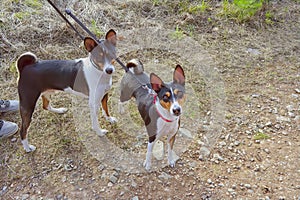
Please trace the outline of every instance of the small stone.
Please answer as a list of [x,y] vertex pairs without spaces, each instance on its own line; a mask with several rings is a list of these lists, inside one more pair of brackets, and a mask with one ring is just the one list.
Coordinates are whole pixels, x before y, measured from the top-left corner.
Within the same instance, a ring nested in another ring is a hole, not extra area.
[[133,179],[131,185],[134,189],[135,188],[137,187],[137,184]]
[[162,160],[164,157],[164,143],[162,141],[158,140],[154,145],[153,150],[153,156],[158,160]]
[[282,135],[283,135],[287,136],[288,134],[288,132],[284,131],[282,131]]
[[202,146],[200,149],[200,153],[199,160],[203,160],[207,159],[208,155],[209,157],[210,151],[207,147]]
[[108,185],[108,187],[112,187],[113,185],[113,183],[109,182]]
[[265,126],[269,127],[272,126],[272,121],[271,123],[270,121],[266,123]]
[[239,146],[240,144],[240,142],[239,141],[235,141],[234,144],[235,146]]
[[223,157],[218,154],[213,154],[213,159],[216,160],[222,161],[225,159]]
[[263,150],[268,154],[270,153],[270,150],[266,148],[266,149]]
[[114,184],[117,183],[118,179],[116,176],[112,175],[111,177],[110,175],[109,181]]
[[219,144],[221,147],[226,146],[226,142],[225,141],[221,141]]
[[287,111],[291,112],[295,110],[294,109],[293,105],[289,105],[287,106],[286,107]]
[[167,180],[171,178],[172,178],[172,176],[164,172],[163,172],[157,177],[162,180],[162,179]]
[[61,194],[57,195],[56,196],[56,200],[62,200],[63,199],[63,195]]
[[282,116],[278,116],[277,118],[276,116],[276,120],[279,122],[290,122],[291,121],[290,118]]
[[211,179],[207,179],[207,183],[210,184],[212,183],[212,180]]
[[246,184],[244,185],[247,189],[251,189],[251,185],[250,184]]
[[23,194],[21,197],[22,200],[25,200],[29,199],[30,195],[28,194]]
[[288,116],[291,118],[295,118],[296,115],[292,112],[288,112]]
[[251,95],[253,98],[257,98],[261,96],[258,94],[253,94]]
[[300,89],[296,88],[295,91],[296,93],[300,94]]
[[131,200],[139,200],[138,196],[133,196],[135,197],[131,198]]
[[234,191],[234,189],[230,188],[228,190],[229,193],[233,193]]
[[183,136],[187,138],[191,138],[192,140],[193,137],[191,131],[188,130],[184,128],[180,128],[179,131],[179,133],[183,135]]

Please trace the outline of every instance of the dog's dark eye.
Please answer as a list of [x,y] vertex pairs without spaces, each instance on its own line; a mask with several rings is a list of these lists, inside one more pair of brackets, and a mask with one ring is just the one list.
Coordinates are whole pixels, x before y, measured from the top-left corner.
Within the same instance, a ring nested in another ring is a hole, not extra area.
[[166,95],[163,96],[163,101],[166,102],[168,102],[169,101],[169,97]]

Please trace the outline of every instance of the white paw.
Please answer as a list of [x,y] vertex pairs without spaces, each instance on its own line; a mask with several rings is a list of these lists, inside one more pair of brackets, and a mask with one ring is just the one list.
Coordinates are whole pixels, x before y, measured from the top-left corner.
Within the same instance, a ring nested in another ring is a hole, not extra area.
[[175,167],[175,165],[176,161],[172,160],[169,160],[169,166],[173,168]]
[[66,112],[67,112],[68,109],[66,108],[61,107],[63,108],[52,108],[52,107],[48,109],[50,111],[55,113],[62,114]]
[[146,160],[145,160],[143,165],[147,171],[150,171],[151,167],[151,162],[150,162]]
[[107,133],[108,133],[108,130],[104,129],[97,129],[99,130],[95,130],[97,135],[102,137],[103,136]]
[[174,151],[170,151],[172,152],[168,155],[168,162],[170,167],[174,168],[175,166],[176,161],[179,159],[179,158]]
[[118,120],[114,117],[106,117],[106,120],[113,124],[114,123],[118,122],[116,121]]
[[36,147],[32,145],[28,145],[30,146],[26,148],[24,146],[25,151],[28,153],[32,152],[36,150]]

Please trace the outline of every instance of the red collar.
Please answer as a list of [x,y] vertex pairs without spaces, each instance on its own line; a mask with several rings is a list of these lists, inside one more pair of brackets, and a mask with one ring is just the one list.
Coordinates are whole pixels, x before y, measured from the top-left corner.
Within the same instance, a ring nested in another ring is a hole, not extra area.
[[[158,106],[155,106],[157,114],[158,114],[160,118],[161,118],[166,122],[172,122],[176,120],[171,120],[167,119],[164,117],[162,115],[159,111],[157,107]],[[156,100],[157,96],[156,93],[153,97],[153,104],[155,105],[156,104]]]

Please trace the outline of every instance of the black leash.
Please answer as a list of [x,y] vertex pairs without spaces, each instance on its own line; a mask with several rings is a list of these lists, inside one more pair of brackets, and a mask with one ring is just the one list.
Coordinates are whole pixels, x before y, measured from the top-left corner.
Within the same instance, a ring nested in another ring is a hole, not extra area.
[[[79,24],[84,31],[88,33],[97,43],[97,44],[102,46],[101,41],[97,39],[97,38],[82,22],[74,15],[72,13],[70,9],[66,9],[65,11],[69,16],[73,18],[75,22]],[[70,26],[80,37],[83,41],[84,39],[84,38],[70,22],[60,11],[55,5],[54,3],[49,0],[47,0],[51,5],[59,14]],[[121,66],[125,71],[127,73],[129,71],[128,67],[121,62],[119,58],[115,58],[115,59]]]

